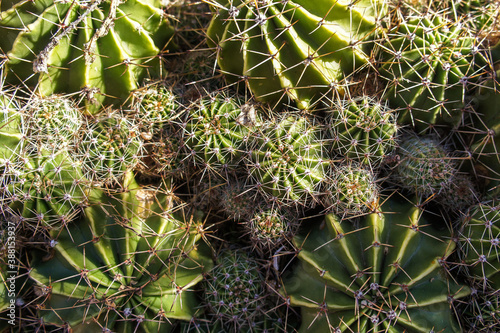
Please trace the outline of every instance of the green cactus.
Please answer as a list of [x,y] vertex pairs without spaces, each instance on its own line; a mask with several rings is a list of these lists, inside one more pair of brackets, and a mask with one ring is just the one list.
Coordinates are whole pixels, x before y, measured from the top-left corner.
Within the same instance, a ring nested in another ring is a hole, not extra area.
[[332,141],[334,152],[340,155],[371,166],[376,167],[396,148],[396,133],[398,128],[395,113],[386,106],[367,96],[350,99],[346,99],[334,104],[332,108],[327,111],[327,129]]
[[456,127],[462,124],[465,109],[470,106],[465,94],[478,82],[478,77],[487,71],[487,59],[482,53],[480,46],[468,30],[445,20],[439,15],[434,16],[408,17],[389,31],[386,38],[381,41],[381,74],[388,84],[383,97],[389,100],[390,107],[399,109],[398,122],[405,125],[410,124],[420,131],[424,131],[435,125],[444,125]]
[[379,186],[376,182],[376,177],[371,169],[354,162],[346,162],[331,168],[323,200],[324,205],[328,211],[338,214],[343,217],[360,215],[366,213],[375,209],[379,200],[379,194],[380,190]]
[[246,157],[247,168],[251,178],[256,187],[274,201],[278,200],[288,204],[305,205],[318,199],[321,187],[326,178],[326,168],[329,163],[326,151],[325,141],[322,137],[319,127],[305,117],[289,116],[279,117],[262,125],[254,132],[249,140],[250,146],[249,153]]
[[240,179],[229,178],[228,183],[220,188],[220,194],[219,198],[221,207],[225,214],[230,218],[237,220],[246,220],[250,219],[257,208],[260,200],[256,193],[250,189],[246,188],[244,181]]
[[302,325],[298,332],[459,332],[459,327],[449,302],[469,294],[469,289],[448,280],[443,263],[452,252],[455,246],[448,233],[429,225],[437,217],[425,213],[404,199],[394,195],[383,204],[377,212],[362,218],[358,229],[353,223],[343,223],[334,215],[328,214],[321,226],[311,224],[312,229],[296,237],[294,241],[299,250],[300,265],[284,279],[284,295],[289,297],[292,305],[301,307]]
[[450,188],[457,173],[456,164],[447,154],[443,146],[432,136],[420,137],[410,135],[401,138],[397,153],[400,159],[394,170],[392,177],[399,186],[412,192],[425,199],[433,195],[437,194]]
[[241,98],[237,96],[231,97],[224,93],[217,93],[210,96],[201,98],[194,102],[189,106],[187,111],[189,117],[185,125],[184,132],[184,139],[187,150],[187,159],[191,160],[194,164],[200,165],[210,171],[218,173],[222,171],[236,166],[244,152],[245,139],[247,141],[249,131],[256,123],[246,122],[247,116],[247,112],[252,112],[255,118],[255,110]]
[[198,303],[192,288],[203,279],[203,273],[212,268],[212,262],[200,240],[203,234],[203,227],[197,214],[192,215],[172,207],[170,195],[138,187],[129,173],[125,180],[126,191],[115,195],[101,193],[94,195],[82,219],[58,233],[52,233],[53,257],[47,261],[36,254],[30,276],[38,285],[38,292],[44,301],[39,313],[45,322],[67,327],[75,330],[135,332],[169,332],[175,319],[190,320]]
[[485,332],[490,333],[497,332],[500,328],[500,291],[489,291],[485,292],[473,289],[472,293],[463,309],[464,319],[468,329],[464,332],[472,333],[479,332]]
[[22,106],[16,95],[9,91],[4,89],[2,84],[0,84],[0,169],[8,168],[10,163],[11,165],[26,144],[27,127],[26,122],[26,118],[22,111]]
[[116,110],[110,113],[101,114],[96,118],[90,121],[87,128],[81,132],[77,139],[78,143],[76,148],[78,157],[82,162],[82,166],[86,178],[97,184],[107,184],[119,182],[124,174],[128,171],[132,169],[138,164],[143,151],[143,142],[136,124],[133,120],[129,119]]
[[46,145],[51,149],[66,147],[73,147],[75,136],[83,124],[82,116],[78,107],[70,100],[61,96],[55,95],[48,97],[44,97],[34,96],[28,100],[24,109],[26,120],[26,125],[28,129],[27,138],[33,145],[37,145],[41,144]]
[[459,238],[459,247],[462,261],[468,265],[468,276],[478,284],[480,284],[484,291],[488,286],[494,290],[500,290],[500,207],[496,201],[491,201],[478,204],[471,207],[467,213],[462,219],[462,225]]
[[157,0],[97,1],[78,1],[74,2],[43,0],[33,2],[17,1],[2,2],[1,9],[0,30],[4,36],[0,42],[0,47],[8,58],[6,73],[8,82],[22,82],[36,88],[41,95],[49,96],[55,93],[80,93],[89,111],[93,113],[97,112],[101,104],[120,104],[126,99],[131,91],[137,88],[143,79],[149,76],[160,76],[160,62],[159,55],[173,32]]
[[385,2],[376,0],[364,0],[353,2],[344,1],[324,0],[314,3],[302,0],[268,1],[219,0],[210,2],[215,13],[207,32],[209,45],[216,48],[219,66],[229,82],[244,81],[258,100],[273,103],[295,101],[300,108],[310,108],[326,93],[340,89],[340,83],[345,77],[370,60],[371,40],[374,32],[379,26],[381,17],[385,9]]
[[87,180],[84,176],[79,162],[73,159],[70,153],[66,150],[50,150],[43,148],[31,150],[26,148],[18,157],[16,161],[10,169],[10,172],[5,172],[2,176],[2,182],[4,187],[4,197],[3,204],[8,205],[8,211],[25,221],[30,223],[34,228],[43,227],[63,226],[75,218],[82,206],[86,205],[89,188]]

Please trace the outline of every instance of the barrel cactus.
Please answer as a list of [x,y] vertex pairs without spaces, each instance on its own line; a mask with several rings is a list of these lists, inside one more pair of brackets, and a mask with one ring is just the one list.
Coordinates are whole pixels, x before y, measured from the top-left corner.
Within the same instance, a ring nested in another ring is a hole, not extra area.
[[170,197],[163,193],[139,187],[128,173],[125,180],[126,191],[118,194],[96,193],[81,219],[60,232],[51,234],[52,258],[46,261],[39,255],[35,256],[30,276],[38,284],[37,291],[44,303],[39,308],[44,322],[66,327],[73,330],[136,332],[170,332],[175,319],[190,320],[195,311],[197,300],[193,290],[194,286],[203,279],[203,273],[212,268],[212,262],[200,240],[204,231],[198,214],[191,215],[172,206]]
[[300,108],[310,108],[325,94],[333,90],[341,89],[339,84],[345,77],[370,60],[371,40],[380,23],[381,16],[385,8],[384,1],[372,0],[363,0],[354,2],[344,1],[324,0],[314,3],[302,0],[266,1],[219,0],[210,2],[215,13],[207,32],[209,45],[217,49],[218,64],[229,82],[244,81],[258,100],[273,103],[295,101]]
[[450,302],[469,294],[468,288],[447,279],[447,273],[442,264],[452,252],[455,246],[448,233],[429,225],[437,217],[427,214],[407,201],[395,195],[386,201],[377,212],[362,218],[359,228],[351,223],[343,223],[333,214],[327,215],[320,226],[311,224],[311,230],[296,237],[294,242],[299,249],[299,266],[285,278],[284,285],[285,296],[289,296],[292,305],[301,306],[302,320],[301,332],[459,332],[459,327]]
[[497,201],[491,201],[478,204],[470,208],[462,219],[462,227],[459,238],[459,245],[461,257],[463,262],[468,265],[468,276],[485,290],[488,287],[496,290],[500,290],[500,207]]
[[143,79],[149,76],[159,76],[160,72],[159,54],[174,32],[159,5],[159,1],[151,0],[103,1],[81,1],[73,2],[44,0],[35,2],[11,1],[2,3],[1,9],[0,30],[4,36],[0,42],[0,46],[8,58],[6,73],[8,81],[15,83],[20,81],[34,88],[43,96],[49,96],[55,93],[65,93],[80,94],[90,112],[94,113],[98,111],[101,104],[119,104],[125,101],[131,91],[137,88]]
[[327,110],[327,127],[331,139],[334,152],[341,156],[346,157],[373,167],[377,167],[396,147],[396,133],[398,128],[395,113],[385,105],[367,96],[342,100],[338,103],[335,103],[332,108]]
[[415,126],[421,132],[435,125],[445,125],[453,127],[457,127],[463,123],[464,111],[468,106],[466,94],[477,81],[479,76],[486,72],[488,60],[482,53],[480,46],[473,36],[469,35],[469,30],[447,21],[438,15],[435,16],[407,17],[405,21],[392,28],[381,42],[381,74],[388,84],[387,88],[384,93],[384,98],[388,99],[390,107],[399,109],[398,123]]
[[251,143],[246,162],[251,178],[257,188],[273,200],[279,200],[285,203],[303,206],[318,199],[321,187],[326,179],[326,169],[329,163],[324,140],[318,126],[306,117],[290,116],[288,117],[279,117],[266,123],[253,133],[249,141]]

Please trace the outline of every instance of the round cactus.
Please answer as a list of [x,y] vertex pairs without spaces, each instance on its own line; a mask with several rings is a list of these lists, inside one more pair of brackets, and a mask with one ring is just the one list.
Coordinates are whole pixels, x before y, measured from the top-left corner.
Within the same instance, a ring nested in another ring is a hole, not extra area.
[[292,305],[301,307],[302,323],[299,332],[433,332],[460,332],[450,301],[469,295],[469,289],[445,278],[447,274],[442,264],[452,252],[455,246],[448,233],[440,231],[429,225],[437,216],[427,214],[404,199],[395,195],[386,201],[377,212],[362,218],[358,229],[353,223],[344,223],[332,214],[326,216],[321,227],[310,222],[310,229],[295,238],[294,243],[300,250],[298,254],[300,265],[284,279],[284,294],[289,297]]
[[[94,113],[99,110],[101,104],[117,104],[125,101],[131,91],[137,88],[141,81],[149,75],[160,75],[159,55],[173,32],[158,2],[154,0],[102,1],[78,1],[74,2],[49,0],[35,2],[15,1],[9,2],[10,7],[6,8],[2,7],[0,30],[4,36],[0,42],[0,48],[7,53],[7,80],[13,82],[22,82],[36,88],[41,95],[49,96],[55,93],[81,93],[90,112]],[[32,66],[25,65],[32,62]]]
[[253,133],[249,141],[251,145],[247,158],[247,167],[255,186],[274,201],[278,200],[287,204],[305,205],[317,199],[322,184],[326,178],[326,168],[328,161],[326,153],[325,142],[320,133],[319,128],[306,118],[302,117],[288,116],[290,117],[280,117],[263,125]]
[[58,233],[52,233],[53,257],[45,261],[39,254],[35,256],[30,276],[38,284],[37,291],[43,303],[39,311],[45,323],[64,326],[69,329],[110,332],[170,332],[175,319],[190,320],[198,303],[193,290],[194,286],[203,279],[203,273],[212,268],[212,260],[204,253],[207,249],[200,244],[203,228],[198,215],[190,215],[171,206],[169,196],[139,187],[128,174],[125,181],[126,191],[115,195],[95,194],[81,219]]
[[67,150],[53,151],[41,148],[33,150],[25,149],[9,172],[2,175],[2,182],[4,187],[3,204],[8,205],[10,212],[33,224],[35,228],[39,226],[46,227],[60,224],[64,225],[75,218],[81,207],[87,203],[88,185],[78,161],[75,161]]
[[66,146],[72,146],[76,135],[83,123],[81,112],[78,108],[72,101],[61,96],[54,95],[49,97],[43,97],[35,96],[28,100],[24,109],[26,114],[28,133],[27,139],[35,145],[44,144],[53,149],[57,147],[57,149]]
[[356,69],[369,61],[373,33],[378,27],[381,16],[384,11],[384,2],[376,0],[364,0],[353,2],[326,0],[314,3],[302,0],[266,1],[219,0],[210,2],[216,12],[207,31],[209,45],[217,48],[217,62],[230,82],[244,81],[258,100],[273,103],[295,101],[300,108],[309,108],[327,92],[341,88],[339,82]]
[[263,279],[259,272],[258,263],[243,250],[227,250],[218,256],[218,263],[209,274],[206,279],[205,301],[214,320],[219,321],[224,328],[228,331],[235,332],[245,331],[258,325],[261,320],[265,317],[264,312],[264,294]]
[[494,290],[500,290],[500,207],[496,201],[477,204],[479,205],[472,206],[462,220],[462,228],[459,238],[459,245],[462,261],[469,266],[469,275],[474,281],[483,286],[483,291],[486,287],[490,287]]
[[92,181],[98,183],[110,183],[119,181],[127,171],[132,169],[139,163],[139,159],[142,153],[143,143],[138,129],[135,123],[116,112],[112,113],[101,115],[88,124],[88,128],[83,131],[77,139],[77,153],[82,162],[82,167],[87,178]]
[[185,126],[184,133],[184,139],[187,150],[187,158],[193,158],[195,163],[203,166],[210,170],[217,172],[236,166],[244,151],[244,147],[245,141],[248,137],[249,128],[255,124],[246,124],[244,120],[245,114],[245,110],[252,107],[246,104],[238,97],[230,97],[223,93],[218,93],[208,97],[203,97],[192,103],[188,108],[189,118]]
[[243,220],[250,219],[255,211],[259,203],[259,199],[256,193],[250,189],[248,189],[242,181],[237,179],[232,179],[230,178],[227,185],[223,186],[220,190],[220,205],[225,214],[230,218],[237,220]]
[[334,104],[332,109],[328,110],[327,127],[329,134],[332,139],[333,147],[334,151],[340,155],[374,167],[378,166],[386,156],[390,154],[396,147],[395,136],[398,128],[395,115],[387,106],[380,103],[367,96],[347,100],[343,100],[339,103]]
[[421,197],[426,198],[434,194],[437,194],[450,187],[458,171],[453,160],[448,156],[443,146],[437,140],[430,136],[424,137],[408,136],[410,137],[403,137],[397,151],[400,160],[394,170],[393,178],[399,186],[412,192]]
[[415,18],[410,17],[390,30],[386,38],[381,42],[381,75],[388,81],[388,86],[384,94],[384,98],[388,99],[392,108],[399,108],[398,123],[403,124],[410,124],[421,131],[435,125],[442,125],[457,126],[461,124],[464,114],[464,110],[468,105],[466,94],[476,81],[478,77],[486,71],[485,65],[487,61],[474,37],[469,35],[469,31],[438,16],[431,17],[424,16]]
[[500,328],[500,293],[498,290],[493,292],[489,291],[485,292],[474,289],[463,310],[464,320],[467,326],[467,330],[464,331],[469,333],[481,332],[490,333],[497,332]]
[[327,211],[332,211],[342,216],[349,216],[362,214],[372,210],[376,207],[379,197],[379,186],[377,185],[375,176],[372,170],[356,163],[352,162],[341,164],[332,168],[330,172],[329,178],[323,198],[324,205],[326,206]]
[[8,168],[10,163],[13,163],[16,157],[27,143],[25,139],[28,131],[26,123],[26,118],[22,110],[22,106],[15,94],[11,94],[9,91],[5,91],[0,83],[0,164],[0,168]]

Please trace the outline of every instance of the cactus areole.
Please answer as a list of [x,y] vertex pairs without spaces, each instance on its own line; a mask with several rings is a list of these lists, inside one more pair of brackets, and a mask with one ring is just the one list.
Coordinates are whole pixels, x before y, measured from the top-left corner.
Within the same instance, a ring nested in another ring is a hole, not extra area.
[[268,1],[219,0],[210,2],[216,12],[207,32],[209,45],[217,48],[219,66],[230,82],[247,81],[249,87],[258,100],[273,103],[295,101],[300,108],[310,108],[314,102],[333,89],[337,88],[340,81],[370,59],[370,37],[376,29],[377,21],[383,6],[382,1],[364,0],[354,2],[350,1],[324,0],[310,1],[304,0]]

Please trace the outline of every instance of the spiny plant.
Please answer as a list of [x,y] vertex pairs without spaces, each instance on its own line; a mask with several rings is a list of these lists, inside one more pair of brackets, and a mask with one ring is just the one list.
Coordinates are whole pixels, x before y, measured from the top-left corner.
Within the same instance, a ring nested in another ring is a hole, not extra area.
[[26,118],[22,111],[22,105],[15,93],[15,92],[4,89],[1,79],[0,80],[0,142],[2,143],[0,146],[0,167],[2,173],[7,172],[10,166],[14,161],[20,152],[26,144],[27,129]]
[[267,122],[251,134],[249,149],[245,161],[250,176],[256,188],[272,200],[288,204],[303,206],[313,203],[317,200],[323,183],[326,179],[326,169],[329,163],[325,141],[318,125],[304,116],[283,115]]
[[456,173],[452,178],[448,187],[442,188],[440,192],[436,196],[434,200],[447,210],[456,214],[465,213],[469,207],[479,202],[481,195],[476,185],[468,174],[460,173]]
[[66,149],[33,148],[28,145],[17,157],[16,161],[8,169],[6,168],[0,179],[3,189],[2,203],[4,210],[19,217],[21,221],[29,223],[33,228],[59,226],[64,225],[74,219],[80,210],[86,203],[89,189],[87,180],[84,176],[80,165]]
[[37,89],[42,96],[49,96],[55,93],[80,94],[90,112],[94,113],[98,111],[101,104],[118,104],[125,101],[131,91],[137,88],[143,79],[149,76],[159,76],[161,71],[160,55],[174,32],[157,0],[97,1],[79,1],[73,2],[44,0],[35,2],[17,1],[2,2],[1,11],[0,30],[4,36],[0,42],[0,47],[8,58],[6,72],[7,80],[14,83],[21,82]]
[[86,178],[97,184],[109,184],[119,182],[124,174],[135,167],[138,163],[143,151],[143,142],[136,124],[133,119],[129,119],[118,111],[100,113],[97,117],[89,120],[87,128],[81,131],[77,139],[76,149],[78,157],[81,161],[83,170]]
[[376,206],[379,200],[379,186],[376,182],[376,178],[374,172],[370,168],[354,162],[344,162],[329,169],[329,174],[322,201],[327,211],[336,213],[343,217],[360,215],[373,210]]
[[401,138],[399,146],[396,152],[399,160],[393,170],[392,178],[398,185],[424,199],[439,193],[444,190],[450,188],[453,180],[458,171],[456,168],[456,164],[436,138],[429,136],[421,137],[410,135]]
[[229,178],[228,183],[220,188],[220,205],[225,214],[230,218],[237,220],[247,220],[251,218],[259,205],[261,199],[255,191],[245,185],[244,179],[237,179]]
[[466,95],[478,82],[478,78],[488,70],[488,59],[475,37],[470,34],[469,30],[459,26],[452,21],[448,21],[439,15],[430,15],[411,17],[405,17],[403,21],[390,28],[385,38],[381,39],[380,48],[381,76],[388,82],[383,97],[388,100],[391,108],[398,108],[399,113],[398,118],[398,123],[412,125],[419,131],[424,131],[435,125],[443,125],[457,127],[462,124],[465,116],[465,110],[471,111]]
[[334,104],[332,108],[326,110],[327,114],[326,122],[334,153],[339,155],[368,165],[372,167],[376,167],[383,161],[386,156],[390,155],[396,146],[396,134],[398,127],[396,123],[396,116],[394,112],[388,108],[386,104],[380,102],[368,96],[353,98],[345,98]]
[[175,319],[190,320],[195,311],[197,300],[193,289],[203,278],[203,274],[212,268],[212,262],[202,241],[204,230],[199,213],[190,214],[181,207],[175,207],[168,188],[163,190],[140,188],[129,173],[124,180],[125,191],[117,194],[96,193],[81,219],[62,230],[51,234],[52,254],[50,260],[44,260],[39,253],[35,255],[30,276],[38,285],[40,315],[45,322],[76,330],[81,329],[109,332],[170,332]]
[[379,210],[361,219],[359,226],[343,222],[333,214],[326,215],[323,223],[319,226],[313,223],[309,229],[295,238],[294,242],[298,249],[299,265],[284,278],[284,295],[289,297],[292,305],[301,307],[302,324],[298,332],[459,332],[459,326],[452,309],[454,301],[469,294],[469,289],[448,279],[446,269],[443,264],[454,249],[455,245],[448,232],[439,230],[431,223],[443,223],[440,218],[426,213],[401,197],[394,195],[383,204]]
[[62,96],[57,95],[53,95],[49,97],[42,97],[34,95],[27,101],[23,111],[25,114],[27,131],[27,140],[34,145],[46,145],[53,149],[55,148],[60,149],[63,147],[73,148],[75,136],[83,124],[82,113],[73,101]]
[[208,2],[215,13],[211,23],[207,30],[208,44],[216,49],[218,64],[230,83],[242,81],[253,93],[257,100],[275,104],[283,102],[295,101],[300,108],[311,108],[323,95],[341,88],[341,81],[348,75],[371,60],[371,42],[385,10],[385,1],[371,0],[363,0],[354,2],[346,1],[323,0],[314,3],[301,0],[267,1],[216,0]]
[[461,221],[461,228],[459,238],[460,259],[468,266],[467,276],[471,279],[484,290],[491,288],[494,290],[500,290],[500,207],[497,201],[490,201],[477,204],[470,208]]
[[478,290],[473,290],[463,310],[464,318],[467,328],[466,332],[486,332],[490,333],[497,332],[500,328],[500,291],[489,291],[485,292]]
[[206,97],[202,97],[189,105],[187,110],[188,116],[184,126],[184,140],[186,151],[186,159],[208,171],[216,173],[221,173],[231,168],[235,168],[244,152],[244,147],[250,131],[257,123],[257,119],[248,120],[250,116],[256,116],[254,107],[246,103],[242,97],[238,96],[231,97],[225,92],[218,92]]

